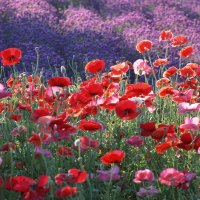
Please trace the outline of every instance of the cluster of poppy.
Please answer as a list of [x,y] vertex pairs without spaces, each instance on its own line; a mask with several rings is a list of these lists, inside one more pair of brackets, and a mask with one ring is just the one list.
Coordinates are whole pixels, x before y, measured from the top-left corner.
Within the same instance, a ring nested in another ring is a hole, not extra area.
[[[112,166],[107,170],[95,170],[98,174],[96,178],[103,181],[119,180],[122,178],[120,174],[120,166],[126,157],[126,152],[119,149],[114,149],[108,152],[103,152],[99,151],[103,145],[92,133],[97,131],[102,134],[108,125],[94,119],[100,113],[108,113],[125,121],[133,120],[146,112],[153,113],[156,109],[156,98],[167,98],[171,101],[177,103],[178,112],[181,114],[200,111],[200,87],[198,86],[200,74],[200,66],[195,63],[188,63],[184,68],[179,68],[172,66],[165,70],[162,78],[157,81],[156,85],[158,92],[153,92],[153,87],[147,82],[125,83],[124,78],[131,69],[138,75],[143,75],[156,73],[154,67],[164,66],[170,64],[167,58],[159,58],[149,65],[146,60],[139,60],[132,64],[128,60],[110,67],[110,72],[105,73],[101,73],[105,67],[104,60],[99,59],[88,62],[85,67],[85,70],[89,75],[87,80],[83,81],[76,87],[68,77],[63,77],[59,76],[50,78],[46,85],[37,74],[28,76],[24,73],[17,76],[11,76],[7,81],[8,92],[3,84],[0,84],[0,113],[6,113],[6,116],[17,124],[10,133],[13,139],[0,147],[0,152],[15,151],[19,146],[14,139],[21,134],[27,134],[28,138],[27,143],[33,145],[35,155],[34,159],[38,159],[41,155],[48,158],[53,156],[70,157],[76,157],[76,153],[87,153],[88,150],[100,152],[102,155],[100,159],[101,163],[107,167]],[[168,148],[174,148],[175,151],[181,149],[198,151],[200,148],[200,137],[196,134],[200,127],[200,119],[197,117],[186,117],[182,124],[157,124],[153,121],[148,121],[140,124],[141,131],[140,135],[134,135],[126,140],[126,144],[136,148],[142,147],[144,141],[149,137],[158,143],[154,148],[158,154],[163,154]],[[21,192],[25,200],[40,199],[44,199],[48,192],[51,191],[53,186],[49,184],[50,180],[50,174],[39,176],[38,181],[25,176],[15,176],[4,179],[0,179],[0,184],[4,183],[5,190],[10,190]],[[81,170],[74,168],[70,168],[67,173],[59,173],[55,176],[56,190],[55,195],[59,198],[63,198],[77,194],[78,187],[72,187],[68,184],[84,183],[89,178],[91,178],[85,170]],[[167,168],[161,172],[159,179],[160,183],[177,187],[183,189],[188,189],[190,183],[196,176],[196,174],[187,170],[182,172],[172,168]],[[0,54],[3,66],[12,66],[19,62],[21,58],[21,51],[14,48],[3,50]],[[181,46],[187,42],[187,38],[182,35],[174,37],[171,31],[163,31],[160,36],[160,40],[168,42],[172,47]],[[153,182],[155,178],[153,174],[150,170],[141,170],[137,172],[133,181],[136,183],[147,181]],[[145,188],[140,188],[137,196],[152,196],[160,192],[152,185]],[[143,40],[136,45],[136,49],[141,53],[145,53],[152,48],[152,42],[148,40]],[[23,112],[25,111],[30,114],[29,122],[37,125],[33,133],[29,134],[27,128],[23,125],[24,119]],[[181,49],[179,56],[186,58],[192,55],[194,50],[189,46]],[[62,144],[57,146],[54,153],[49,149],[49,145],[62,142]],[[182,82],[176,82],[174,76],[179,76],[183,78]],[[14,97],[16,103],[14,105],[8,102]],[[23,163],[16,162],[16,166],[23,168]],[[0,166],[4,159],[0,157]],[[78,133],[84,133],[83,136]]]

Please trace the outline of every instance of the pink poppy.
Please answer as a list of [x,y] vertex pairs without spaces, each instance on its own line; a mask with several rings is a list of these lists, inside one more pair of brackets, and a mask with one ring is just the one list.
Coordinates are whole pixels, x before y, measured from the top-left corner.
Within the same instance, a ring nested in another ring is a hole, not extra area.
[[138,183],[145,182],[143,181],[152,182],[155,180],[154,175],[152,171],[148,169],[144,169],[146,170],[138,170],[135,174],[135,179],[134,177],[133,182]]
[[178,108],[178,112],[179,114],[183,114],[194,111],[200,111],[200,103],[196,103],[192,104],[184,102],[183,103],[179,103],[177,106]]
[[197,117],[192,118],[186,117],[185,116],[184,123],[179,126],[181,129],[188,130],[193,130],[195,131],[200,129],[200,119]]
[[176,187],[177,186],[180,184],[184,183],[185,182],[185,178],[184,173],[177,170],[173,168],[168,168],[166,169],[165,169],[160,173],[159,180],[161,183],[166,185],[171,186],[171,185]]

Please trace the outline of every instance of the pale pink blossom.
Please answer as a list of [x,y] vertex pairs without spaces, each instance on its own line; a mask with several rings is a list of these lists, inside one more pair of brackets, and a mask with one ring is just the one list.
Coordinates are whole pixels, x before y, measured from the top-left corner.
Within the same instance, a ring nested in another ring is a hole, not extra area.
[[178,108],[178,112],[179,114],[183,114],[194,111],[200,111],[200,103],[196,103],[192,104],[184,102],[183,103],[179,103],[177,106]]
[[152,68],[148,65],[146,60],[145,60],[140,59],[136,60],[133,64],[134,73],[141,76],[142,75],[146,74],[150,74],[152,72]]

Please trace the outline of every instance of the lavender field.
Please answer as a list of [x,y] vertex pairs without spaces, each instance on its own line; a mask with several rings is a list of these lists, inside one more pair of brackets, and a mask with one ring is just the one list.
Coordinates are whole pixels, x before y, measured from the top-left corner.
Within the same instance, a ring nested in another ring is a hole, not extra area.
[[[117,61],[125,58],[132,61],[140,57],[135,50],[135,44],[142,39],[148,39],[152,41],[159,51],[159,43],[156,39],[161,31],[169,29],[176,35],[181,33],[186,35],[197,52],[193,58],[194,62],[199,59],[200,39],[200,0],[170,0],[146,0],[142,1],[138,0],[45,0],[0,0],[0,47],[3,49],[11,46],[20,48],[24,53],[22,62],[26,64],[29,70],[31,64],[36,62],[35,46],[40,48],[40,63],[42,68],[48,68],[49,64],[58,67],[62,65],[67,65],[68,61],[74,61],[84,64],[89,60],[97,58],[104,58],[108,64],[113,64]],[[177,54],[172,51],[171,56],[176,63]]]

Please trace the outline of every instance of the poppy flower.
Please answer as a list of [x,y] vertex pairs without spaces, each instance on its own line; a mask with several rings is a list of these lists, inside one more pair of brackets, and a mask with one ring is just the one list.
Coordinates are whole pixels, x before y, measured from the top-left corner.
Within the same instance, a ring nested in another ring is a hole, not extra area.
[[64,146],[59,146],[58,150],[56,152],[57,155],[62,156],[73,156],[73,154],[72,149]]
[[133,101],[127,100],[123,100],[118,103],[117,104],[115,108],[115,111],[118,117],[123,120],[130,120],[136,118],[139,114],[139,112],[136,112],[136,103]]
[[167,59],[162,59],[158,58],[160,59],[155,60],[153,64],[155,67],[158,67],[162,65],[166,65],[170,63],[169,62]]
[[184,190],[187,190],[189,187],[190,182],[194,180],[197,176],[196,173],[185,170],[181,170],[180,172],[184,173],[185,179],[184,183],[180,183],[177,187]]
[[172,66],[173,67],[169,67],[163,74],[163,77],[167,78],[165,77],[170,77],[176,74],[178,70],[176,67]]
[[167,141],[169,142],[160,143],[162,144],[157,144],[155,147],[155,149],[158,154],[162,154],[168,149],[172,147],[173,145],[171,141]]
[[179,103],[184,102],[190,102],[192,98],[194,91],[194,89],[188,89],[190,90],[179,91],[175,91],[174,94],[175,94],[172,98],[172,100],[176,102],[181,102]]
[[194,134],[192,134],[188,132],[189,133],[185,133],[180,136],[180,140],[185,144],[189,144],[193,142],[196,137],[196,135]]
[[189,66],[191,65],[186,65],[186,66],[180,69],[180,75],[183,77],[192,77],[196,76],[196,74],[195,70],[194,70]]
[[40,117],[49,115],[50,114],[50,110],[46,108],[37,108],[39,109],[35,109],[32,113],[30,117],[30,120],[34,122],[38,122],[37,121]]
[[173,47],[175,47],[180,46],[185,44],[188,40],[184,35],[181,35],[174,37],[172,42],[171,45]]
[[200,129],[200,118],[196,117],[192,118],[186,117],[185,116],[184,123],[179,126],[181,129],[188,130],[192,130],[196,131]]
[[194,50],[192,46],[188,46],[183,48],[182,48],[179,53],[179,56],[183,58],[186,58],[192,55],[193,53],[194,55]]
[[4,66],[11,66],[16,64],[19,63],[22,56],[22,53],[20,49],[16,48],[9,48],[7,49],[6,49],[0,52],[0,56],[2,59],[2,61],[1,61]]
[[102,164],[108,165],[110,164],[117,163],[121,163],[124,158],[125,158],[126,154],[120,150],[116,150],[109,152],[105,154],[101,157],[101,160]]
[[150,74],[152,72],[152,68],[148,65],[146,60],[139,59],[137,60],[133,63],[133,65],[134,73],[140,76],[146,74]]
[[88,150],[89,148],[98,149],[100,145],[100,142],[98,140],[94,140],[91,138],[87,136],[82,136],[84,137],[81,137],[74,142],[76,147],[77,146],[78,146],[79,144],[81,152],[84,152]]
[[178,112],[179,114],[183,114],[194,111],[198,111],[196,112],[200,111],[200,103],[196,103],[192,104],[184,102],[183,103],[179,103],[177,106],[178,108]]
[[173,95],[175,90],[174,88],[169,86],[164,86],[166,87],[163,87],[159,90],[158,95],[159,93],[159,97],[164,98],[168,95]]
[[71,196],[74,196],[77,192],[77,188],[76,187],[66,186],[61,188],[60,188],[56,190],[56,196],[59,198],[63,198]]
[[162,78],[157,81],[156,82],[156,86],[158,87],[169,86],[170,84],[170,79],[166,78]]
[[41,146],[42,142],[42,140],[38,134],[34,133],[32,133],[32,135],[28,140],[29,142],[36,146]]
[[116,65],[110,67],[110,69],[113,73],[113,75],[120,75],[124,74],[128,71],[130,67],[127,62],[122,62],[124,63],[120,63]]
[[131,137],[126,141],[126,144],[128,144],[134,147],[141,147],[143,143],[144,139],[142,137],[138,136],[135,136],[135,135]]
[[12,97],[12,93],[8,91],[6,91],[4,85],[0,83],[0,99],[8,97]]
[[135,174],[135,179],[134,177],[133,182],[137,183],[141,183],[145,181],[149,182],[153,182],[155,180],[154,175],[152,171],[148,169],[144,169],[146,170],[138,170]]
[[171,185],[176,187],[177,186],[180,184],[184,183],[185,182],[185,178],[184,173],[181,172],[173,168],[167,168],[163,170],[160,174],[159,178],[159,182],[166,185],[171,186]]
[[140,41],[138,44],[137,42],[136,49],[139,53],[144,53],[148,51],[152,48],[152,44],[154,44],[149,40],[144,40]]
[[54,78],[50,78],[48,81],[48,85],[52,87],[52,86],[65,87],[73,84],[72,83],[70,80],[70,78],[66,77],[52,77]]
[[89,84],[85,87],[84,87],[83,91],[85,89],[90,94],[88,95],[95,96],[95,95],[102,96],[103,94],[103,88],[101,84],[99,83],[92,83],[90,84]]
[[160,42],[161,40],[164,41],[169,41],[173,39],[173,32],[172,34],[171,30],[166,30],[168,31],[162,31],[159,38]]
[[87,121],[83,119],[84,120],[80,120],[79,128],[80,130],[89,131],[94,131],[101,130],[103,129],[103,125],[101,123],[97,122],[94,120],[89,120]]
[[152,90],[152,88],[149,84],[142,82],[137,82],[139,83],[131,84],[127,84],[126,86],[126,90],[124,96],[124,97],[129,98],[134,97],[138,97],[142,95],[146,96],[149,95]]
[[87,63],[85,67],[85,71],[89,72],[90,73],[97,73],[101,71],[105,68],[105,62],[104,60],[96,59],[97,60],[93,60]]
[[140,136],[146,136],[144,137],[149,136],[156,130],[155,122],[147,122],[145,123],[141,123],[140,126],[141,130],[142,129],[140,134],[142,135]]
[[83,183],[87,180],[88,176],[87,172],[84,170],[81,171],[81,170],[74,168],[70,169],[69,168],[67,176],[66,181],[70,183]]

